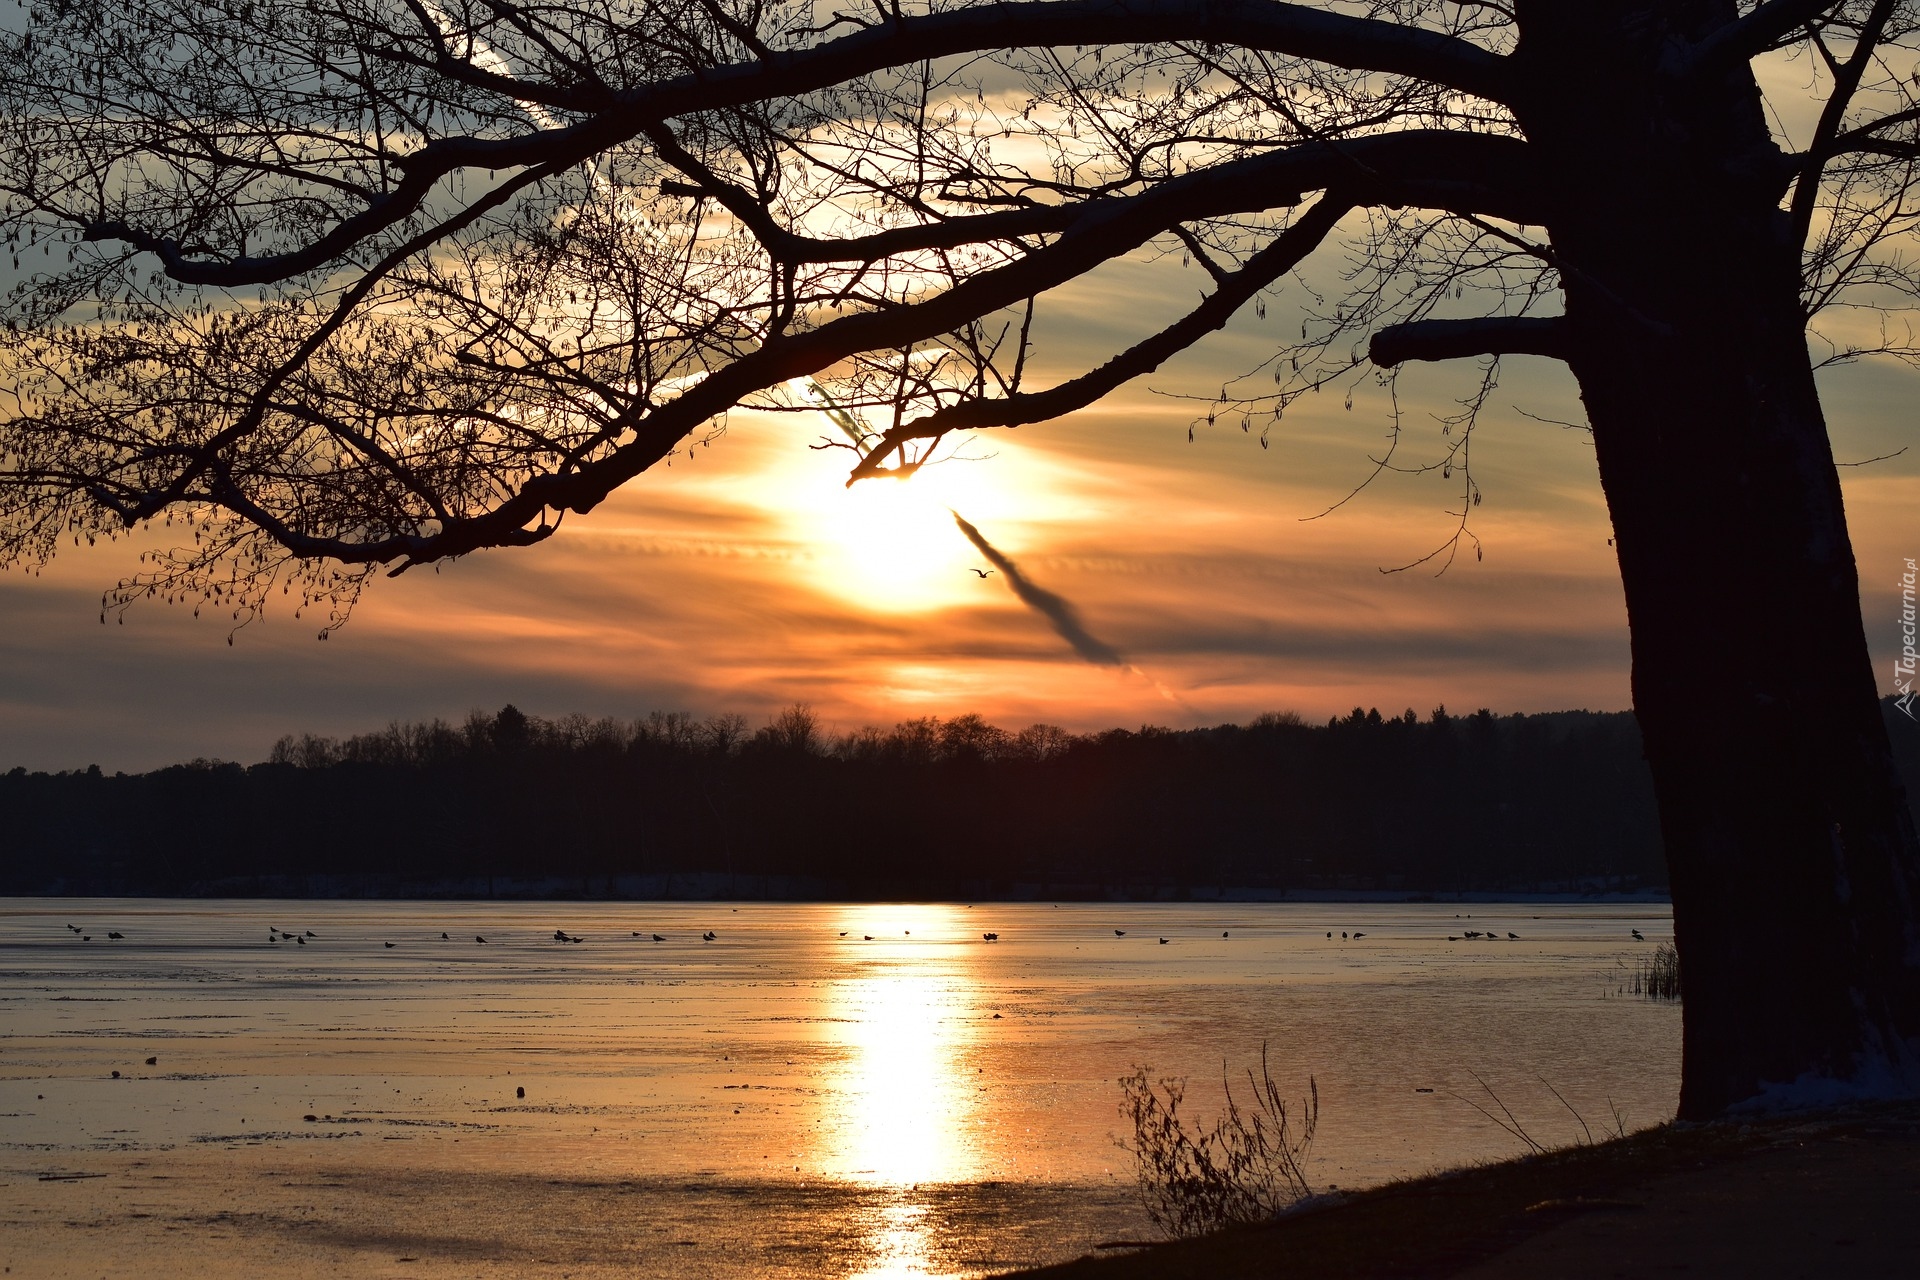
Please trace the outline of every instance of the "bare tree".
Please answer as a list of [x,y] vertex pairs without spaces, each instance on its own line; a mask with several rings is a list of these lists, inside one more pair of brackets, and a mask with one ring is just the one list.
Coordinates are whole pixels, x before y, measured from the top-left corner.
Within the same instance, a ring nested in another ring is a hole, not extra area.
[[[847,435],[852,477],[909,476],[950,433],[1057,418],[1156,367],[1278,288],[1315,249],[1344,243],[1343,292],[1306,305],[1298,337],[1202,413],[1264,428],[1302,394],[1419,360],[1502,356],[1549,355],[1570,365],[1583,395],[1613,521],[1632,627],[1635,700],[1658,788],[1688,982],[1683,1115],[1705,1117],[1802,1080],[1913,1090],[1920,1081],[1920,858],[1876,706],[1841,499],[1808,349],[1809,318],[1848,309],[1878,323],[1826,355],[1914,355],[1904,328],[1920,127],[1913,0],[1328,0],[874,0],[845,7],[760,0],[37,0],[22,33],[4,36],[4,223],[28,281],[8,299],[0,543],[14,563],[42,562],[57,544],[176,523],[189,531],[107,599],[185,598],[248,617],[278,588],[336,621],[368,573],[542,539],[628,481],[712,437],[736,407],[830,415]],[[1098,366],[1046,387],[1027,375],[1033,320],[1054,290],[1108,261],[1154,251],[1185,254],[1211,277],[1211,294]],[[1783,59],[1819,98],[1803,137],[1768,120],[1753,68]],[[1482,391],[1450,426],[1441,465],[1475,502],[1466,452]]]

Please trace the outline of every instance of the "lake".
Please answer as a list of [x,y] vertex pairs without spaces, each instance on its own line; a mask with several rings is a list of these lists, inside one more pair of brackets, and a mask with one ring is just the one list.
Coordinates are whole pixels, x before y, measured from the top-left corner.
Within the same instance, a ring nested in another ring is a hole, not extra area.
[[1135,1068],[1192,1080],[1186,1114],[1212,1120],[1224,1065],[1240,1080],[1262,1060],[1290,1098],[1317,1082],[1321,1120],[1309,1170],[1317,1189],[1348,1188],[1524,1151],[1483,1107],[1548,1147],[1671,1119],[1679,1087],[1679,1008],[1622,993],[1632,968],[1672,931],[1664,904],[877,904],[82,900],[0,899],[0,1173],[16,1202],[0,1250],[13,1275],[241,1274],[280,1264],[397,1275],[959,1275],[1072,1256],[1151,1231],[1135,1201],[1117,1079]]

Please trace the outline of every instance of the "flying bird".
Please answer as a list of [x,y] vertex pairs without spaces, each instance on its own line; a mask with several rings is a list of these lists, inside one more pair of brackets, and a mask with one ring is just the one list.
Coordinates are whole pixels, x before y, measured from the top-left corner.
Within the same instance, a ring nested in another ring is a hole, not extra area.
[[[1007,577],[1009,586],[1020,601],[1045,618],[1054,631],[1084,660],[1092,664],[1126,669],[1129,664],[1120,653],[1089,633],[1073,605],[1066,599],[1031,582],[1015,563],[990,543],[978,529],[956,512],[951,512],[958,528],[987,561]],[[983,578],[985,572],[975,569]]]
[[1644,935],[1636,928],[1630,930],[1632,937],[1636,940],[1645,940]]
[[983,580],[992,574],[997,571],[991,569],[985,570],[969,567],[969,571],[973,572]]

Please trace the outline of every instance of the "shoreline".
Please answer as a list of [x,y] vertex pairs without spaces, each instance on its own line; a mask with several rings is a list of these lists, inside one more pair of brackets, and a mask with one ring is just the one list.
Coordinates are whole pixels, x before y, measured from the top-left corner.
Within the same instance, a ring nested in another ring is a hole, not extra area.
[[1542,1276],[1578,1280],[1672,1271],[1723,1277],[1920,1274],[1920,1236],[1909,1229],[1916,1187],[1920,1185],[1920,1102],[1902,1101],[1694,1125],[1669,1124],[1608,1141],[1400,1181],[1313,1204],[1268,1223],[1004,1274],[1034,1280],[1236,1280],[1309,1274],[1320,1280],[1390,1276],[1462,1280],[1514,1280]]

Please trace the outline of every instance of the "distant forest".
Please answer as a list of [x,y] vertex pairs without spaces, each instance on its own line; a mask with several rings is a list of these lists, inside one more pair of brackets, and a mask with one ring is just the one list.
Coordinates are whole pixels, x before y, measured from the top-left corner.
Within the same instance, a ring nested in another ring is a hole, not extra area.
[[[1651,787],[1631,713],[1385,715],[1360,709],[1321,725],[1276,713],[1243,725],[1073,734],[1045,724],[1010,733],[973,714],[829,736],[806,707],[793,707],[755,730],[741,717],[655,713],[635,722],[527,716],[512,706],[459,723],[400,724],[352,738],[286,737],[256,766],[201,760],[137,775],[13,770],[0,778],[0,893],[649,897],[1180,897],[1218,893],[1383,890],[1420,893],[1657,890],[1665,880]],[[1920,794],[1920,731],[1888,706],[1910,794]]]

